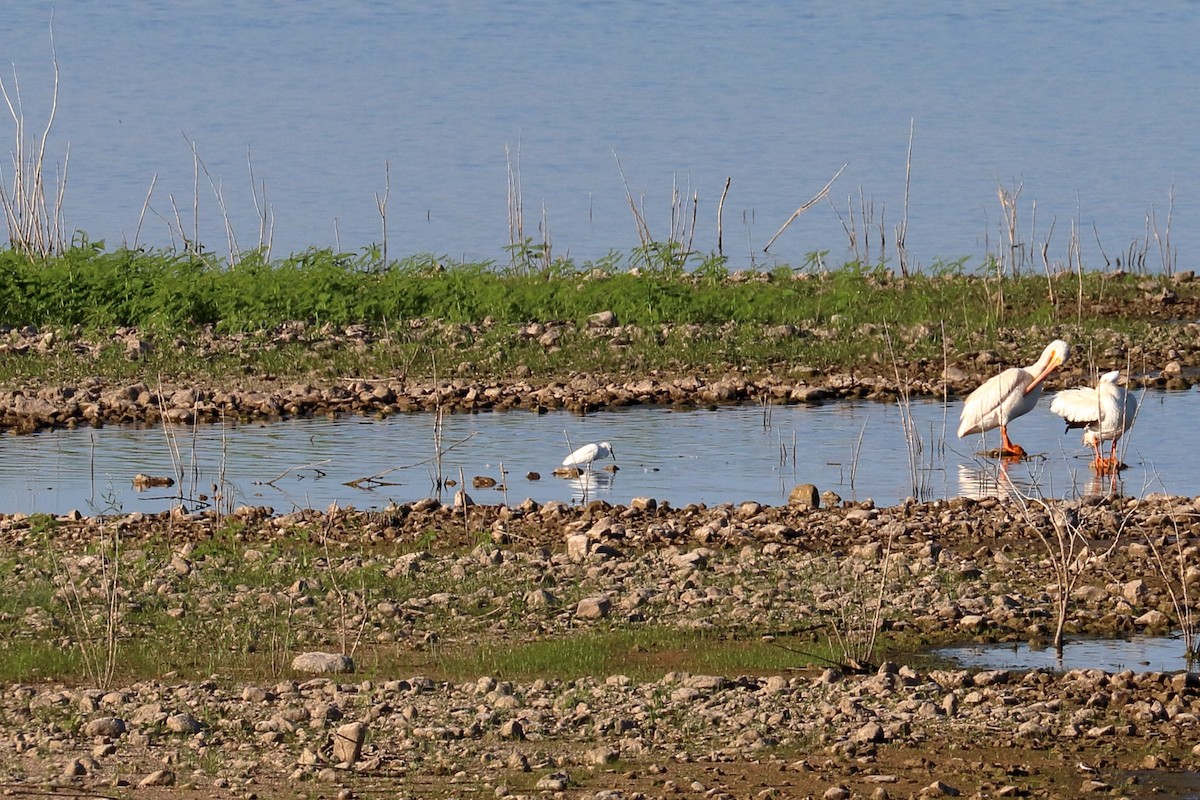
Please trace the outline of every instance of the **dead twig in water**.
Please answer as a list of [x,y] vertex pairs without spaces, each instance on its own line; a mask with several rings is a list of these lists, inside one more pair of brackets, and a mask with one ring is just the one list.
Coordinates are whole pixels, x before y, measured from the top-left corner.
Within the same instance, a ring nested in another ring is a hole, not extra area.
[[310,468],[315,469],[319,476],[323,477],[327,474],[316,467],[329,463],[332,459],[325,459],[323,460],[304,465],[289,467],[273,479],[264,481],[253,481],[254,485],[266,485],[275,486],[276,482],[292,472]]
[[395,485],[380,480],[385,476],[396,471],[410,469],[427,464],[433,461],[440,461],[440,456],[460,446],[476,436],[478,432],[474,432],[444,449],[440,449],[438,455],[410,464],[396,466],[371,475],[345,482],[343,485],[359,488],[372,488],[385,485]]

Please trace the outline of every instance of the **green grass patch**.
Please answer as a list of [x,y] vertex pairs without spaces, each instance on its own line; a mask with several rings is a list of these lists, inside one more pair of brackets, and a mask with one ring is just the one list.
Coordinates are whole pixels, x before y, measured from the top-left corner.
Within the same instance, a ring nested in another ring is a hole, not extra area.
[[624,630],[584,631],[518,644],[510,642],[461,648],[445,648],[432,653],[431,665],[437,674],[464,680],[484,675],[513,679],[557,678],[572,679],[584,676],[625,675],[634,679],[655,679],[670,671],[723,675],[772,674],[813,666],[824,666],[837,656],[826,646],[807,640],[780,639],[772,643],[757,637],[745,637],[656,626]]

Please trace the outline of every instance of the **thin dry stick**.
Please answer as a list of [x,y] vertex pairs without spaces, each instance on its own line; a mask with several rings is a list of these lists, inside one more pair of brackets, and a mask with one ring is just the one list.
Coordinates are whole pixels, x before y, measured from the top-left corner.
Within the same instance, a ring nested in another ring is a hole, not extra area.
[[524,241],[523,216],[523,202],[520,173],[520,139],[518,139],[515,168],[513,159],[507,143],[505,147],[507,174],[509,236],[511,249],[509,257],[515,261],[518,248]]
[[[254,485],[269,485],[273,486],[281,479],[292,472],[306,469],[315,468],[328,463],[333,459],[322,460],[303,465],[292,466],[286,469],[281,473],[272,479],[265,481],[255,481]],[[319,470],[317,470],[321,474],[325,474]]]
[[386,208],[388,199],[390,195],[390,162],[385,159],[385,190],[382,197],[376,192],[375,197],[378,212],[381,218],[382,234],[382,259],[385,266],[388,262],[388,240],[387,217]]
[[138,248],[138,241],[140,237],[140,232],[142,228],[147,210],[148,210],[152,194],[157,181],[158,173],[156,172],[153,177],[145,198],[138,221],[132,245],[133,249]]
[[[221,214],[226,234],[229,260],[231,264],[240,259],[240,251],[233,228],[231,219],[224,199],[222,186],[214,179],[203,160],[199,157],[196,145],[181,131],[185,139],[190,145],[193,152],[195,168],[202,170],[212,189]],[[197,175],[195,206],[195,220],[198,242],[198,177]]]
[[618,156],[614,148],[613,153],[626,193],[627,202],[633,214],[640,242],[643,247],[647,247],[653,242],[653,238],[646,224],[643,214],[639,211],[631,193],[622,167]]
[[905,181],[902,222],[896,231],[896,248],[902,276],[909,276],[907,249],[905,244],[908,219],[909,199],[911,176],[912,153],[915,123],[915,119],[910,118],[910,131],[906,163],[906,176]]
[[718,255],[723,255],[723,208],[731,183],[731,177],[727,177],[723,190],[718,203],[717,212],[717,241]]
[[371,475],[355,479],[344,484],[356,488],[371,488],[382,485],[388,485],[380,479],[393,472],[413,468],[434,462],[438,463],[438,483],[441,484],[441,456],[455,449],[476,436],[478,432],[473,432],[464,438],[445,448],[441,448],[440,415],[435,421],[435,455],[414,463],[392,467]]
[[855,486],[856,474],[860,458],[862,445],[867,427],[870,420],[869,415],[866,421],[865,420],[852,450],[852,457],[849,480],[852,496],[855,491]]
[[269,260],[273,244],[274,224],[273,211],[267,200],[266,181],[261,182],[261,205],[258,190],[258,183],[254,171],[251,151],[247,147],[247,162],[251,185],[252,199],[259,222],[258,248],[263,251],[264,257]]
[[13,83],[16,100],[15,105],[4,83],[0,80],[0,88],[15,126],[15,148],[12,154],[14,166],[13,187],[11,196],[0,184],[0,203],[3,207],[9,230],[10,245],[26,253],[46,256],[57,250],[65,250],[66,243],[63,236],[62,203],[65,193],[69,148],[64,159],[62,173],[58,180],[53,211],[47,208],[44,177],[44,168],[48,137],[56,116],[59,90],[59,68],[54,41],[52,17],[50,33],[53,73],[51,105],[47,121],[35,150],[26,146],[24,113],[20,96],[19,82],[14,69]]
[[1050,229],[1045,239],[1042,244],[1041,252],[1043,263],[1048,285],[1048,298],[1051,305],[1056,306],[1057,300],[1049,262],[1048,253],[1056,222],[1056,218],[1051,221]]
[[848,163],[843,165],[816,195],[807,202],[798,208],[792,215],[771,238],[763,249],[766,253],[774,242],[793,221],[827,195],[828,192],[836,180],[848,166]]

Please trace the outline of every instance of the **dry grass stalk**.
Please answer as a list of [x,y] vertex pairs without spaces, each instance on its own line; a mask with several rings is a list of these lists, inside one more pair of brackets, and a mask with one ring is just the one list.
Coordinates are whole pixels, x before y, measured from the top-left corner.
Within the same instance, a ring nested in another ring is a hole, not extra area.
[[50,108],[40,136],[31,140],[26,131],[26,125],[18,78],[14,69],[11,95],[4,81],[0,79],[0,92],[3,96],[14,125],[14,148],[11,154],[13,170],[11,189],[6,188],[0,179],[0,204],[3,208],[11,247],[26,254],[43,257],[65,250],[67,246],[62,210],[66,186],[69,157],[69,146],[56,181],[52,200],[48,202],[45,170],[48,139],[56,117],[59,88],[59,69],[51,25],[51,54],[53,78]]
[[718,255],[723,255],[723,209],[726,198],[731,185],[731,177],[727,177],[723,190],[718,203],[717,212],[717,245]]
[[893,541],[889,535],[882,556],[879,577],[874,597],[868,599],[864,594],[863,588],[856,578],[853,583],[853,588],[843,595],[843,600],[837,605],[837,617],[833,624],[827,624],[831,638],[842,655],[841,664],[857,672],[872,669],[878,635],[882,629],[883,617],[887,591],[887,584]]
[[[352,657],[360,644],[365,632],[367,619],[366,610],[369,599],[364,584],[361,588],[361,597],[350,594],[343,590],[335,568],[329,546],[330,535],[334,528],[339,508],[334,504],[327,510],[326,523],[322,530],[322,544],[325,556],[325,563],[330,582],[339,604],[339,641],[342,654]],[[358,606],[360,618],[352,644],[350,640],[350,631],[352,627],[351,604]]]
[[[118,525],[113,525],[100,537],[100,549],[95,561],[99,569],[97,577],[98,587],[94,592],[80,585],[76,577],[81,561],[63,568],[59,563],[54,546],[50,546],[50,554],[55,571],[67,585],[62,594],[75,628],[75,638],[86,673],[98,688],[105,689],[112,685],[117,666],[120,611],[120,533]],[[98,613],[88,598],[98,594],[104,603]]]
[[907,277],[909,273],[909,260],[906,245],[906,236],[908,220],[909,199],[911,179],[912,151],[915,126],[915,119],[910,119],[910,128],[906,164],[906,171],[903,206],[903,215],[901,224],[896,229],[896,244],[897,259],[903,276]]
[[509,231],[509,242],[514,263],[517,256],[517,249],[525,242],[523,214],[523,202],[520,173],[520,142],[518,141],[515,166],[509,146],[505,145],[507,176],[507,200]]
[[776,239],[788,228],[793,221],[825,197],[836,180],[848,166],[848,163],[843,165],[818,193],[805,203],[798,208],[770,239],[764,247],[762,251],[767,252]]
[[643,248],[649,247],[653,242],[653,238],[646,224],[644,216],[639,209],[632,196],[627,180],[617,153],[614,149],[613,152],[625,191],[628,204],[633,215],[640,243]]
[[1200,654],[1200,645],[1197,638],[1200,633],[1200,621],[1191,596],[1192,573],[1196,556],[1196,548],[1192,546],[1184,547],[1189,537],[1180,529],[1178,516],[1173,511],[1168,517],[1174,535],[1170,537],[1163,535],[1154,537],[1149,530],[1145,531],[1145,540],[1151,552],[1151,561],[1167,592],[1176,616],[1176,622],[1182,633],[1185,649],[1185,657],[1191,666]]
[[[252,161],[251,151],[247,147],[247,162],[251,186],[251,194],[256,214],[259,220],[258,248],[263,252],[263,257],[269,261],[273,246],[274,224],[273,209],[267,201],[266,181],[259,183],[256,178]],[[384,245],[386,262],[386,230]]]
[[[1013,486],[1010,496],[1015,499],[1024,520],[1041,543],[1052,571],[1055,590],[1055,627],[1052,644],[1060,656],[1064,645],[1064,634],[1072,596],[1083,576],[1096,566],[1103,563],[1117,548],[1132,511],[1127,512],[1121,520],[1116,533],[1103,551],[1093,554],[1088,529],[1087,509],[1081,508],[1079,503],[1054,502],[1022,493]],[[1039,509],[1046,519],[1038,518]]]
[[388,239],[387,216],[387,203],[390,196],[390,162],[385,159],[385,190],[381,197],[379,193],[375,193],[375,198],[377,209],[381,219],[382,251],[382,261],[385,266],[388,262]]

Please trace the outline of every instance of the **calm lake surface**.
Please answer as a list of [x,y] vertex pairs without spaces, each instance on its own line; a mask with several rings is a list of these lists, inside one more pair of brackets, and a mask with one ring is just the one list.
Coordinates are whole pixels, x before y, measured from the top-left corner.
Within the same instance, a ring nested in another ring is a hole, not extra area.
[[[218,191],[240,250],[259,243],[259,204],[273,215],[275,255],[321,246],[355,250],[383,239],[378,204],[389,163],[391,192],[386,211],[390,257],[427,252],[475,260],[505,260],[508,228],[508,164],[520,167],[525,235],[541,242],[543,214],[556,253],[584,261],[639,245],[625,184],[657,240],[671,234],[672,187],[698,196],[695,249],[716,250],[717,206],[727,177],[731,182],[724,208],[724,246],[732,267],[802,264],[807,253],[827,249],[834,264],[849,256],[847,227],[858,232],[858,254],[874,262],[882,231],[893,263],[895,229],[904,220],[910,123],[913,131],[906,239],[911,258],[922,265],[1000,251],[1003,215],[996,190],[1019,188],[1017,227],[1031,255],[1049,235],[1051,262],[1065,262],[1072,225],[1078,230],[1085,264],[1096,269],[1149,239],[1148,268],[1160,268],[1167,225],[1182,270],[1200,257],[1200,106],[1199,2],[1119,4],[817,2],[734,4],[701,0],[582,2],[299,3],[243,0],[214,4],[170,0],[54,3],[37,0],[6,8],[3,59],[18,76],[28,130],[40,132],[50,102],[50,17],[62,76],[58,115],[49,140],[49,167],[69,156],[65,224],[109,243],[171,245],[176,221],[220,256],[230,252]],[[765,256],[762,245],[846,163],[828,198],[800,217]],[[208,172],[194,174],[192,143]]]
[[[1153,492],[1200,496],[1200,473],[1194,469],[1195,452],[1200,451],[1200,427],[1176,424],[1197,401],[1194,392],[1146,393],[1123,460],[1130,465],[1115,485],[1090,473],[1090,455],[1075,432],[1064,436],[1061,421],[1047,411],[1049,399],[1013,425],[1012,436],[1036,457],[1007,468],[976,453],[998,445],[998,436],[954,438],[960,403],[914,402],[910,411],[921,442],[914,479],[899,405],[860,401],[811,406],[740,406],[688,412],[648,406],[579,416],[561,412],[539,415],[522,411],[445,416],[442,475],[468,484],[468,493],[480,503],[606,500],[618,504],[645,495],[680,506],[692,503],[784,503],[794,485],[808,482],[847,498],[891,505],[911,495],[923,499],[1020,493],[1065,498],[1114,491],[1137,496]],[[379,420],[352,416],[284,421],[264,424],[176,426],[169,437],[161,427],[116,427],[50,432],[0,439],[0,508],[6,512],[105,513],[166,510],[183,499],[192,508],[219,483],[232,504],[267,505],[282,513],[297,508],[324,508],[333,503],[367,509],[436,495],[432,414],[414,414]],[[619,469],[614,473],[598,469],[576,480],[553,476],[553,471],[572,448],[598,440],[612,443]],[[137,473],[181,478],[172,489],[133,490],[132,480]],[[387,483],[366,490],[345,483],[375,475]],[[475,476],[492,477],[508,489],[470,487]]]

